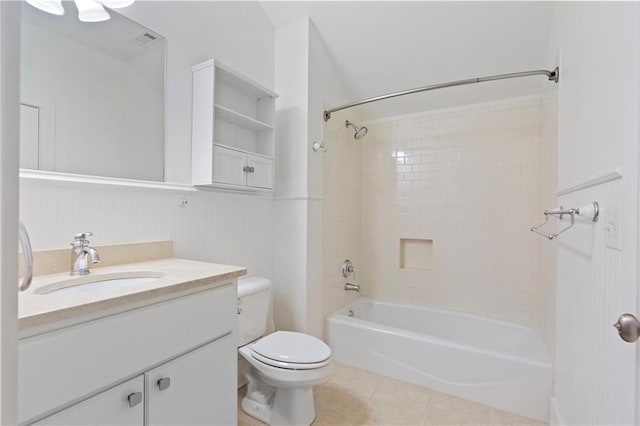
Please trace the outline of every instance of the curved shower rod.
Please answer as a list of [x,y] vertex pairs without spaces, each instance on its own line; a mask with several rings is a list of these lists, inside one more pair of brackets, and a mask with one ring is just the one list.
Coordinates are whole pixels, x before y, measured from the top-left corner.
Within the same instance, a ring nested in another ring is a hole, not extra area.
[[558,83],[559,79],[559,67],[555,67],[554,71],[544,70],[537,70],[504,74],[468,79],[436,84],[378,96],[346,104],[326,110],[323,112],[324,121],[328,121],[331,117],[331,113],[365,104],[391,98],[420,92],[452,87],[505,79],[525,77],[537,75],[544,75],[551,81]]

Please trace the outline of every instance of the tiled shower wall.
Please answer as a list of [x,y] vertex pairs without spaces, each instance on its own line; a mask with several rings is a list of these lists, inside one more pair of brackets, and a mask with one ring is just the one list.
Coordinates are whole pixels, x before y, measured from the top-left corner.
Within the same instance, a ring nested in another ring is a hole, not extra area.
[[[361,188],[361,160],[362,140],[356,142],[350,129],[345,129],[344,123],[346,115],[342,113],[336,113],[324,127],[323,139],[328,149],[323,155],[323,191],[322,222],[323,234],[322,238],[323,248],[323,312],[325,316],[352,301],[359,295],[354,292],[345,292],[344,285],[346,281],[359,283],[364,269],[360,254],[361,234],[361,202],[360,198]],[[351,259],[356,269],[356,278],[344,279],[341,274],[341,265],[345,259]]]
[[[539,179],[540,191],[540,201],[539,212],[559,206],[558,197],[554,194],[557,190],[557,182],[558,160],[557,156],[558,144],[558,96],[557,87],[554,86],[541,97],[540,175]],[[557,278],[556,241],[552,241],[542,238],[538,238],[539,274],[538,309],[538,326],[550,355],[555,359],[555,336],[556,284]]]
[[466,312],[533,325],[537,320],[539,239],[528,230],[543,219],[540,209],[540,177],[541,99],[536,96],[388,118],[367,123],[369,134],[362,141],[361,233],[362,261],[361,287],[364,295]]

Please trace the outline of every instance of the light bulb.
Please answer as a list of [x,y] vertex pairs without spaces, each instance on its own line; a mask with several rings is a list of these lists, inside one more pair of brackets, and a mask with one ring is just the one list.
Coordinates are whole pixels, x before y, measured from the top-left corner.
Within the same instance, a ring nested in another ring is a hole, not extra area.
[[38,9],[51,14],[58,15],[64,15],[65,11],[62,5],[61,0],[26,0],[28,4]]
[[131,5],[136,1],[134,0],[95,0],[99,3],[109,8],[114,9],[123,8],[127,7]]
[[110,19],[110,14],[106,11],[102,5],[93,0],[74,0],[76,5],[78,9],[78,17],[80,21],[85,22],[100,22],[105,21]]

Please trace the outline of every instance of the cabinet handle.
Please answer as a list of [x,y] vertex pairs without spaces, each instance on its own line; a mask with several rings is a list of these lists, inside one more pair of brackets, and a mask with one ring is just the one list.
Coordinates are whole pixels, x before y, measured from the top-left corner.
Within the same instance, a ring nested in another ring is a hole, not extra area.
[[142,392],[136,392],[128,395],[127,399],[130,407],[134,407],[141,403],[142,401]]
[[249,173],[253,173],[255,172],[255,168],[251,166],[245,166],[243,169],[243,171]]
[[160,391],[163,391],[170,387],[170,378],[168,377],[164,378],[162,378],[157,381],[157,384]]

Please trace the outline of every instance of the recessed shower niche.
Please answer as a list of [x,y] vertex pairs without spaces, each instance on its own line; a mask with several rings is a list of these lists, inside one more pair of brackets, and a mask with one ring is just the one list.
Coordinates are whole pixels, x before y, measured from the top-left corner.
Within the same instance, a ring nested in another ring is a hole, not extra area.
[[399,264],[399,269],[411,269],[428,270],[433,269],[433,240],[429,239],[415,239],[401,238],[400,241]]

